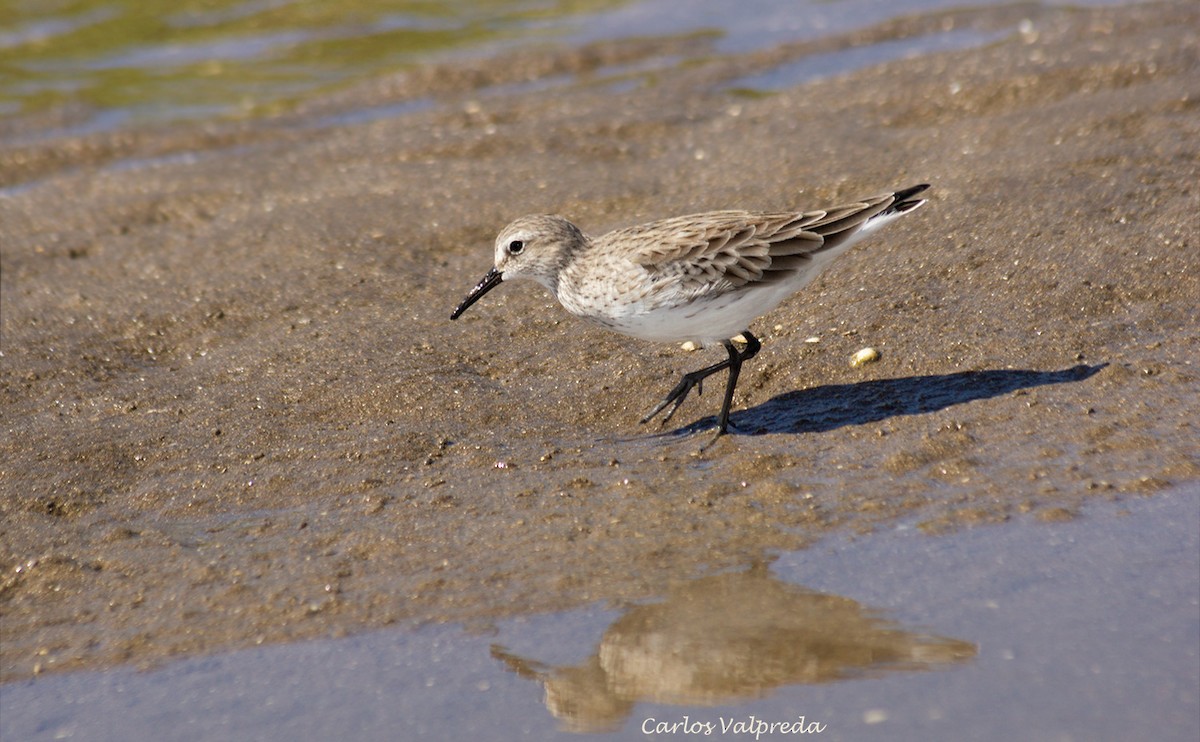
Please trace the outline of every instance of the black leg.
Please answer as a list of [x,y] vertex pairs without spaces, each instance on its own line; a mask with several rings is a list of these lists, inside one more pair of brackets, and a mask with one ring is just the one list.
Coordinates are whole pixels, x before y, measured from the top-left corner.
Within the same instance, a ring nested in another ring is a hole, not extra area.
[[726,368],[730,369],[724,400],[718,422],[718,436],[725,433],[727,429],[729,412],[732,402],[733,393],[742,363],[751,358],[761,349],[761,343],[748,331],[743,334],[747,341],[747,347],[739,352],[732,342],[727,340],[722,342],[730,357],[726,360],[684,375],[681,380],[664,399],[640,421],[646,423],[669,405],[673,405],[661,424],[665,425],[674,415],[694,386],[697,390],[698,394],[702,392],[702,383],[704,379]]
[[729,367],[731,361],[727,360],[699,370],[684,374],[680,381],[662,401],[641,419],[641,423],[646,423],[670,404],[674,404],[660,424],[664,426],[671,419],[693,387],[697,389],[698,394],[702,392],[702,384],[703,380],[715,373]]
[[742,363],[757,354],[761,347],[760,341],[747,331],[742,334],[747,340],[747,345],[745,349],[739,352],[730,340],[723,343],[729,355],[729,373],[723,403],[718,419],[717,438],[727,432],[729,414],[737,381],[739,376]]

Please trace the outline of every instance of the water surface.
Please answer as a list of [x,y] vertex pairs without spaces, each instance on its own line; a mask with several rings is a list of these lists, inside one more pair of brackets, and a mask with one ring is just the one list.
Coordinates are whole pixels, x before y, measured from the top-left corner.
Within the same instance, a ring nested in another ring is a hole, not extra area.
[[[517,739],[641,739],[664,723],[672,727],[665,739],[753,739],[754,724],[799,722],[812,728],[814,738],[837,740],[1084,740],[1145,738],[1191,742],[1200,731],[1200,660],[1195,639],[1200,627],[1200,492],[1192,489],[1132,503],[1091,507],[1086,517],[1072,522],[1009,524],[931,538],[906,527],[865,539],[841,538],[736,572],[706,577],[665,591],[660,599],[629,606],[595,605],[586,609],[469,626],[446,625],[284,645],[187,660],[142,673],[130,669],[57,675],[0,686],[5,712],[0,719],[0,737],[13,740],[244,739],[276,740]],[[797,738],[777,731],[759,739]]]
[[[284,111],[316,96],[448,58],[490,54],[504,47],[567,44],[641,36],[667,36],[701,32],[715,34],[718,53],[738,53],[872,25],[898,16],[963,5],[945,0],[913,0],[884,4],[862,0],[752,0],[735,4],[708,0],[680,4],[663,0],[497,0],[487,2],[408,0],[351,0],[334,4],[293,0],[60,0],[53,2],[2,0],[0,4],[0,118],[40,115],[40,126],[52,129],[67,121],[66,133],[105,131],[133,124],[267,115]],[[895,50],[869,44],[833,73],[894,57]],[[965,38],[942,42],[930,40],[906,47],[905,53],[930,52],[963,45]]]

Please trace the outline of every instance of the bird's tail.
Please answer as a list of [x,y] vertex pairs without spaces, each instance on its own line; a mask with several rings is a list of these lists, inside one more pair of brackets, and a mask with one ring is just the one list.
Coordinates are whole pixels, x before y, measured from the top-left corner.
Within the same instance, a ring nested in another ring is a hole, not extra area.
[[930,188],[929,184],[920,184],[892,193],[893,202],[874,218],[884,217],[903,214],[913,210],[925,203],[925,199],[917,197]]
[[820,251],[835,254],[842,252],[837,248],[845,248],[872,230],[921,206],[926,200],[918,197],[929,188],[929,184],[921,184],[888,194],[881,194],[857,203],[848,204],[828,210],[822,219],[806,226],[807,229],[822,236],[825,241]]

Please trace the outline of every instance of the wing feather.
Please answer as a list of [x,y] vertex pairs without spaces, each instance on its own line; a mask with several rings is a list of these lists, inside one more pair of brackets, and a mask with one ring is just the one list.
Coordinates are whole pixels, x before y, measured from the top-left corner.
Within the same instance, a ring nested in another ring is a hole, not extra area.
[[885,194],[823,210],[800,212],[753,212],[737,210],[711,212],[671,218],[611,232],[599,238],[598,242],[616,242],[627,250],[632,249],[631,259],[645,269],[654,281],[678,281],[684,291],[701,295],[724,292],[747,285],[769,285],[789,279],[810,267],[815,254],[840,246],[873,218],[890,210],[902,213],[923,203],[917,197],[927,186],[918,186],[908,190]]
[[823,236],[805,227],[824,218],[825,211],[793,213],[723,211],[672,218],[604,235],[605,240],[616,238],[631,244],[644,245],[633,258],[653,275],[665,279],[682,279],[685,290],[707,288],[719,291],[754,283],[773,283],[789,276],[808,262],[807,255],[822,248]]

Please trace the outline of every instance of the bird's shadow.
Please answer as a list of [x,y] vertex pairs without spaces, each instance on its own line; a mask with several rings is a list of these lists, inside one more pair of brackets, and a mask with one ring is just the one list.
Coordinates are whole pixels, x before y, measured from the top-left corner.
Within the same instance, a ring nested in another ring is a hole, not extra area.
[[[825,432],[845,426],[878,422],[892,417],[930,413],[963,403],[1004,395],[1018,390],[1047,385],[1083,381],[1109,365],[1102,363],[1097,365],[1080,365],[1057,371],[1011,370],[986,370],[877,380],[792,391],[731,415],[729,433],[737,435]],[[691,424],[669,432],[668,436],[684,436],[715,427],[716,417],[706,417]]]

